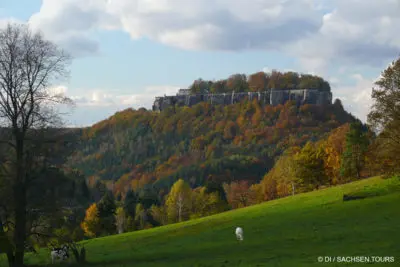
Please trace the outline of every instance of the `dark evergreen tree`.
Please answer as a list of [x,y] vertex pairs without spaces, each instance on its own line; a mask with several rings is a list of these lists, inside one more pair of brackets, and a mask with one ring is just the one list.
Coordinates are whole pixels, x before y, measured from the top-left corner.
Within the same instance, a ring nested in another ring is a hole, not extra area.
[[158,196],[158,194],[154,187],[150,184],[147,184],[149,185],[145,185],[139,192],[138,195],[138,199],[139,203],[141,203],[146,210],[150,208],[153,204],[155,205],[159,205],[160,203]]
[[81,193],[84,199],[88,200],[89,198],[90,200],[90,192],[87,185],[86,181],[83,179],[81,182]]
[[206,193],[209,193],[218,192],[219,195],[221,200],[225,202],[227,202],[226,194],[224,189],[221,183],[212,180],[208,180],[206,184]]
[[138,201],[136,193],[131,190],[129,190],[126,195],[124,201],[124,209],[127,215],[133,218],[135,218],[136,210],[136,206]]
[[102,226],[102,230],[104,234],[115,234],[116,232],[116,221],[115,217],[116,211],[116,206],[113,194],[109,191],[106,192],[106,193],[99,202],[98,204],[98,208],[99,216]]

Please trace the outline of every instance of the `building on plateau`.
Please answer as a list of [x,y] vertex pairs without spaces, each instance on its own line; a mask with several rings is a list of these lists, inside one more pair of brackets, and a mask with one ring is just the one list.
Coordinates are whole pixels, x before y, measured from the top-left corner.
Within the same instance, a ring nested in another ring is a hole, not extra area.
[[201,102],[209,102],[210,104],[221,105],[227,105],[236,103],[246,99],[251,100],[256,99],[263,105],[270,105],[275,106],[281,104],[283,104],[288,101],[296,101],[297,105],[310,104],[324,105],[332,103],[332,93],[329,91],[321,91],[318,89],[271,89],[261,92],[243,92],[221,93],[214,94],[210,93],[206,94],[190,94],[190,89],[180,89],[175,96],[156,97],[152,109],[155,111],[161,111],[171,106],[177,105],[180,106],[192,106]]

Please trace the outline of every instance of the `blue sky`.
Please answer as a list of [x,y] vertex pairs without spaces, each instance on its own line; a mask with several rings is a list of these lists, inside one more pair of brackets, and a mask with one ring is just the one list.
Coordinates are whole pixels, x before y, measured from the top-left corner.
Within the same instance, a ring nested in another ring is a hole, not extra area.
[[77,106],[66,119],[68,125],[90,125],[128,107],[150,107],[155,96],[175,93],[178,88],[187,87],[197,78],[220,79],[236,73],[250,74],[262,70],[290,70],[321,75],[331,83],[333,96],[341,98],[346,108],[364,120],[371,102],[370,95],[373,82],[390,62],[400,55],[400,5],[398,0],[364,0],[361,6],[359,0],[334,0],[330,1],[296,0],[289,1],[273,0],[128,0],[56,0],[0,0],[0,26],[11,20],[29,23],[33,29],[42,31],[45,36],[70,52],[75,58],[70,68],[72,74],[68,81],[62,81],[54,86],[76,100]]

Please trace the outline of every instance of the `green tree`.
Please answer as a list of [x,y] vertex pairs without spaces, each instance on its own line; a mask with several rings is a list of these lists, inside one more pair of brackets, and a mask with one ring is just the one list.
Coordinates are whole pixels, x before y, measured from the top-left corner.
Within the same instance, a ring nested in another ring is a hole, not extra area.
[[199,187],[192,191],[192,211],[191,218],[196,218],[210,215],[215,214],[222,211],[226,208],[226,202],[222,201],[217,191],[212,192],[207,194],[207,187]]
[[264,179],[268,180],[272,179],[276,181],[276,193],[278,197],[283,197],[289,195],[293,195],[299,190],[298,186],[299,186],[301,182],[297,176],[297,165],[295,159],[295,155],[300,151],[300,147],[292,147],[292,148],[285,150],[283,154],[281,155],[271,171],[266,175]]
[[132,231],[136,230],[136,228],[135,219],[133,217],[129,216],[127,216],[126,227],[126,231]]
[[369,143],[367,134],[367,130],[359,121],[354,123],[350,124],[350,129],[346,135],[346,139],[345,150],[342,156],[342,160],[340,174],[344,177],[351,177],[355,176],[360,179],[360,173],[365,163],[365,155],[367,151]]
[[175,182],[170,191],[167,197],[165,204],[167,208],[167,212],[169,221],[174,222],[180,222],[185,219],[189,219],[190,210],[192,205],[191,194],[192,192],[190,187],[183,179],[179,179],[179,180]]
[[124,209],[127,215],[133,218],[135,218],[136,211],[136,206],[138,201],[137,196],[134,191],[130,190],[126,193],[126,195],[124,201]]
[[215,181],[211,179],[207,181],[206,186],[205,184],[206,189],[205,193],[209,194],[214,192],[218,193],[218,194],[220,198],[223,202],[227,203],[227,200],[224,188],[223,187],[222,183]]
[[245,92],[248,91],[249,85],[248,87],[247,78],[245,74],[232,74],[227,80],[226,87],[227,87],[229,91],[241,92]]
[[205,94],[209,92],[210,91],[211,83],[200,78],[200,79],[195,80],[191,86],[189,87],[191,94]]
[[150,212],[153,218],[161,225],[166,225],[168,222],[167,211],[165,206],[160,206],[152,205],[150,209]]
[[116,206],[115,202],[114,197],[110,191],[107,191],[106,193],[99,202],[97,206],[98,206],[98,211],[103,233],[108,234],[115,234],[116,232],[116,223],[115,219],[116,211]]
[[397,163],[400,161],[400,93],[400,56],[397,60],[393,61],[391,65],[386,68],[382,73],[380,79],[375,83],[376,87],[372,91],[372,98],[374,102],[370,112],[368,115],[368,122],[379,134],[378,136],[377,149],[381,152],[376,154],[381,158],[393,162],[393,167],[392,171],[396,172],[400,171],[400,164]]
[[90,199],[90,192],[88,188],[87,184],[85,180],[82,180],[81,183],[81,190],[82,196],[86,199]]
[[150,184],[147,184],[139,191],[138,196],[138,201],[143,205],[144,209],[148,209],[154,204],[159,204],[158,197],[158,195],[154,187]]
[[136,209],[136,213],[134,218],[136,223],[138,223],[139,227],[139,229],[144,229],[146,221],[145,220],[145,210],[142,204],[140,203],[139,202],[136,206],[135,211]]
[[295,157],[296,167],[296,178],[301,182],[302,186],[306,189],[319,189],[319,187],[328,183],[329,179],[325,172],[324,165],[324,152],[322,148],[308,141],[305,146],[301,150]]

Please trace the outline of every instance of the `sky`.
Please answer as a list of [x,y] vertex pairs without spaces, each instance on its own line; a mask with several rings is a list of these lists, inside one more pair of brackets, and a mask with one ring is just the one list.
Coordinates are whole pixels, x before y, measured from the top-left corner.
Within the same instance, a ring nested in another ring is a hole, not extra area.
[[331,83],[333,98],[339,98],[347,110],[365,122],[371,103],[371,91],[381,72],[394,60],[400,56],[400,0],[93,0],[0,0],[0,29],[9,22],[26,23],[34,30],[40,30],[46,39],[50,40],[73,55],[69,78],[53,84],[52,88],[64,93],[75,101],[76,105],[65,118],[67,126],[88,126],[106,118],[123,109],[144,107],[150,109],[155,96],[174,95],[179,88],[187,88],[195,79],[202,78],[207,80],[222,79],[236,73],[251,74],[260,71],[292,71],[319,75]]

